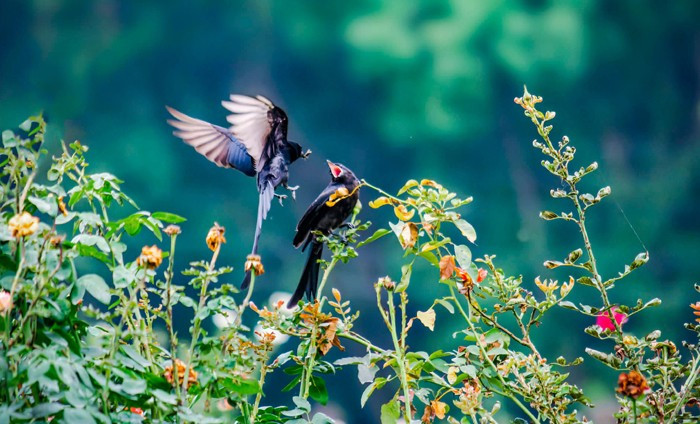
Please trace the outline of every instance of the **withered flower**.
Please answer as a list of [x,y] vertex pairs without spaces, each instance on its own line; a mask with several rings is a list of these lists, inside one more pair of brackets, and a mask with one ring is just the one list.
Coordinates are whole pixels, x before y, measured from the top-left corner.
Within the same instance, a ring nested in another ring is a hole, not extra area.
[[618,379],[618,387],[616,390],[617,393],[636,399],[650,391],[650,389],[644,376],[635,370],[633,370],[628,373],[621,373]]
[[143,246],[141,254],[137,259],[137,265],[141,267],[146,267],[150,269],[154,269],[158,267],[162,262],[162,250],[155,245],[151,246]]
[[244,272],[248,272],[252,270],[256,276],[262,275],[264,272],[264,268],[259,255],[253,254],[247,255],[246,261],[244,265]]
[[179,226],[171,224],[167,226],[164,230],[164,232],[168,235],[172,237],[181,233],[181,229]]
[[58,209],[61,214],[65,216],[67,216],[68,213],[65,202],[63,201],[64,197],[63,196],[59,196],[57,200]]
[[425,407],[423,415],[421,418],[421,424],[427,424],[432,423],[436,417],[441,420],[445,418],[446,409],[447,405],[443,402],[436,400],[432,400],[430,404]]
[[393,291],[396,286],[396,282],[392,281],[390,277],[386,276],[379,278],[379,279],[377,283],[378,284],[382,286],[388,291]]
[[[183,384],[186,365],[179,359],[175,359],[175,363],[177,367],[178,382],[179,386]],[[165,368],[164,373],[164,378],[171,384],[173,384],[174,378],[173,367],[172,363]],[[197,384],[197,372],[190,367],[189,371],[189,375],[187,381],[187,385],[188,389],[191,385]]]
[[479,399],[481,388],[478,380],[474,380],[470,381],[465,381],[463,388],[458,391],[459,399],[452,402],[458,407],[463,414],[468,415],[472,415],[480,405],[480,401]]
[[60,246],[63,242],[65,238],[65,236],[61,235],[55,235],[50,238],[50,243],[52,247],[56,248]]
[[224,235],[225,231],[225,228],[220,226],[216,221],[210,229],[206,237],[206,242],[211,251],[215,251],[222,244],[226,242]]
[[18,238],[33,235],[38,229],[39,219],[25,211],[20,214],[15,215],[9,220],[8,225],[12,237]]

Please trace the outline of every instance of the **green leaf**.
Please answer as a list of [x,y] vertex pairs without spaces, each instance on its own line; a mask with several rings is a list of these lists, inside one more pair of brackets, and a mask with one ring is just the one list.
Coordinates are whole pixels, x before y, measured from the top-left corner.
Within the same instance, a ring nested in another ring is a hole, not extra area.
[[33,196],[28,196],[27,200],[34,205],[35,205],[40,212],[47,214],[51,216],[56,216],[58,210],[56,201],[52,197],[48,197],[49,200]]
[[381,413],[380,418],[381,424],[396,424],[400,416],[400,411],[398,403],[392,400],[387,403],[381,406]]
[[104,304],[109,304],[111,299],[111,295],[109,291],[109,287],[106,283],[103,278],[96,274],[88,274],[78,278],[77,283],[76,283],[78,287],[82,287],[96,299]]
[[402,266],[401,271],[402,269],[402,275],[400,280],[394,291],[398,293],[404,292],[409,285],[412,273],[412,267],[413,263],[409,263],[411,264],[406,264]]
[[311,412],[311,407],[310,403],[306,399],[299,396],[294,396],[293,399],[294,404],[300,409],[308,413],[310,410]]
[[365,245],[377,240],[378,239],[386,235],[391,233],[392,231],[388,229],[381,228],[377,230],[376,230],[373,235],[364,240],[360,241],[357,245],[358,248]]
[[69,423],[94,424],[95,421],[91,414],[84,410],[80,409],[73,408],[69,408],[64,410],[64,422]]
[[463,269],[468,269],[471,263],[472,259],[472,254],[470,250],[467,246],[463,245],[458,245],[454,247],[455,256],[459,266]]
[[459,219],[454,222],[455,226],[457,227],[464,237],[472,243],[474,243],[477,237],[474,227],[464,219]]
[[317,376],[313,376],[310,383],[309,396],[314,400],[322,404],[322,405],[326,405],[329,397],[325,382],[323,379]]
[[335,421],[326,415],[320,412],[314,415],[311,421],[312,424],[331,424],[335,423]]
[[63,410],[64,406],[57,402],[51,403],[43,403],[33,407],[30,411],[33,418],[40,418],[48,416],[53,415]]
[[167,223],[171,223],[175,224],[180,223],[186,221],[186,218],[172,213],[166,212],[155,212],[150,215],[154,218]]

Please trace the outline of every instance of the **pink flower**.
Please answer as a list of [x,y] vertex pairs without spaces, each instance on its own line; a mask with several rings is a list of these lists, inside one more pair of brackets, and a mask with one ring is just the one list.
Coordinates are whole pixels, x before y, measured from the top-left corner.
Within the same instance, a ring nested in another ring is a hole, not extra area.
[[[615,326],[612,321],[607,311],[599,314],[596,319],[596,323],[602,330],[606,330],[615,331]],[[616,322],[621,326],[626,323],[628,319],[625,313],[617,312],[616,313],[617,307],[612,307],[610,312],[612,312]]]
[[1,292],[0,290],[0,313],[4,313],[7,309],[9,309],[12,303],[12,299],[10,293],[6,291],[2,290]]

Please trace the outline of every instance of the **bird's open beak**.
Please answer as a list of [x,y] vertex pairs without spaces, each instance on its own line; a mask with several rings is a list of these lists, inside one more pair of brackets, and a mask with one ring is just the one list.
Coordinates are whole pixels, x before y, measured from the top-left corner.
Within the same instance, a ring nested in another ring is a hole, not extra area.
[[327,163],[331,172],[331,173],[334,178],[338,178],[342,173],[342,169],[331,161],[327,160]]

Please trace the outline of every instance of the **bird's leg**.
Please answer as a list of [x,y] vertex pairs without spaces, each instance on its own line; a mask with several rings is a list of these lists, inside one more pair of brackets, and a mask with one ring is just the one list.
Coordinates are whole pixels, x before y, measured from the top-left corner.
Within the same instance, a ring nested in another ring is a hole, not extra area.
[[338,227],[339,229],[342,228],[354,229],[357,227],[353,223],[347,222],[342,224]]
[[299,187],[299,185],[294,186],[290,186],[286,183],[283,184],[284,188],[285,188],[290,191],[293,199],[296,200],[296,191]]
[[283,200],[287,198],[288,197],[287,195],[283,195],[275,193],[274,195],[277,199],[278,198],[280,205],[283,206]]
[[302,153],[300,157],[304,159],[307,159],[311,154],[312,153],[311,149],[307,149],[307,151]]

